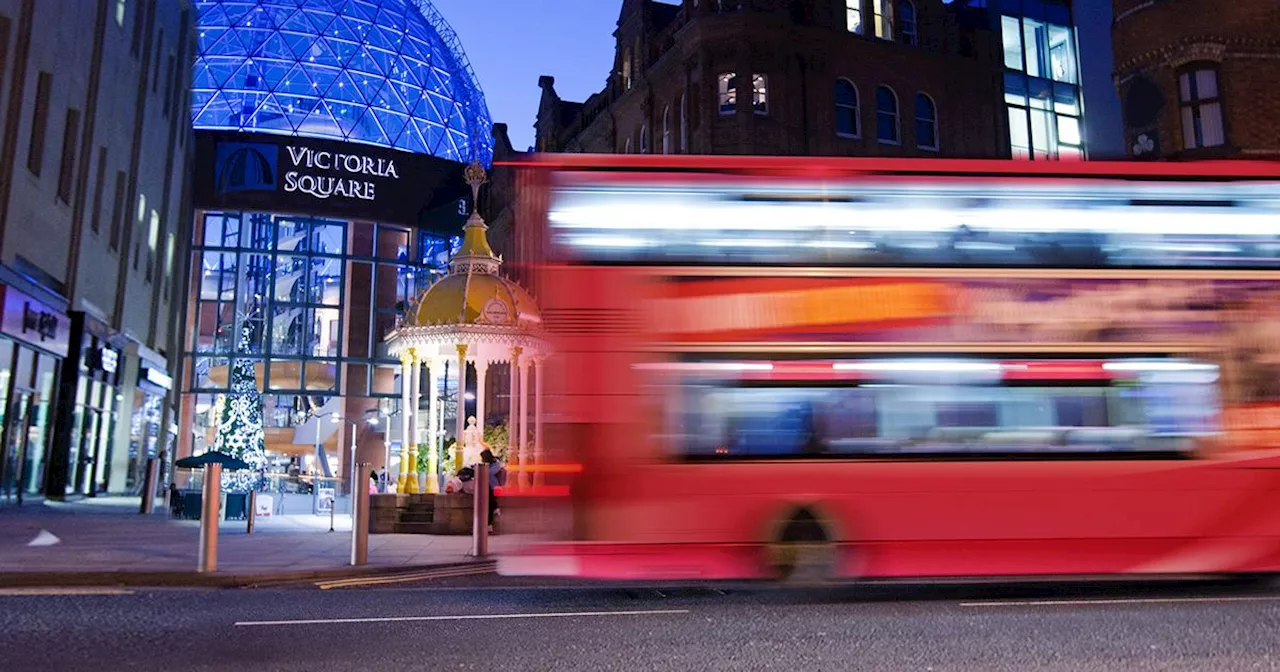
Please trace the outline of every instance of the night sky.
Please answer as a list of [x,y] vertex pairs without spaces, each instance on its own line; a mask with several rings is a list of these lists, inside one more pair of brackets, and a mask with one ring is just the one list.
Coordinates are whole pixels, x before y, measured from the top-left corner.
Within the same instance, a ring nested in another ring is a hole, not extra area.
[[[533,124],[540,95],[537,80],[544,73],[556,77],[556,89],[564,99],[580,101],[603,88],[613,60],[615,28],[622,0],[431,0],[458,34],[483,88],[494,121],[507,123],[515,149],[523,149],[533,144]],[[1099,158],[1124,152],[1118,130],[1119,106],[1111,81],[1111,55],[1107,38],[1110,28],[1111,0],[1076,0],[1085,84],[1086,123],[1091,145],[1091,156]]]

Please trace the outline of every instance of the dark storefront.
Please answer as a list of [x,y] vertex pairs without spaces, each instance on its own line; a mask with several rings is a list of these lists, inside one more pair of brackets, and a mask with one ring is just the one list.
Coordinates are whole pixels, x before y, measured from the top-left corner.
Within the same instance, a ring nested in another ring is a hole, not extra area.
[[43,494],[49,469],[52,420],[60,363],[67,353],[69,338],[69,321],[66,315],[11,287],[0,285],[3,296],[3,311],[0,341],[0,425],[3,429],[0,438],[0,503],[21,503],[24,496]]
[[46,495],[56,498],[69,495],[95,496],[106,491],[111,475],[111,461],[115,448],[114,436],[118,415],[121,373],[126,360],[107,326],[84,313],[74,312],[70,314],[70,350],[63,364],[60,389],[74,392],[58,399],[54,449],[50,455]]

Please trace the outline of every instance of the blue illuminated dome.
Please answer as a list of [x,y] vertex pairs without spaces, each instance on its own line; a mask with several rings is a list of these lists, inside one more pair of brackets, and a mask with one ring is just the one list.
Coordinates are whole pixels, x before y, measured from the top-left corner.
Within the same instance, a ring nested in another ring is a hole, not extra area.
[[195,128],[328,138],[400,149],[461,162],[477,158],[487,165],[492,160],[491,122],[485,99],[455,34],[428,0],[197,0],[199,41],[193,77],[192,112]]

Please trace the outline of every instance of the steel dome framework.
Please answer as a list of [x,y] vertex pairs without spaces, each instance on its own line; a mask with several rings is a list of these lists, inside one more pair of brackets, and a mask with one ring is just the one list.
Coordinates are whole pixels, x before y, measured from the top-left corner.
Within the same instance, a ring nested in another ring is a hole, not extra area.
[[296,135],[357,142],[427,154],[460,162],[479,161],[488,165],[492,158],[491,121],[485,100],[456,35],[428,0],[197,0],[199,41],[192,88],[192,115],[195,128]]

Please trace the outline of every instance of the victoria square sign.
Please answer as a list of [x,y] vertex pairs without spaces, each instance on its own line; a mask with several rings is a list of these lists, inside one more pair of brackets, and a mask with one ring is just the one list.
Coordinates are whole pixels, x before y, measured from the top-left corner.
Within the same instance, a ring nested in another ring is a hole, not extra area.
[[195,206],[202,209],[254,210],[417,225],[431,212],[458,212],[456,207],[441,208],[469,195],[462,178],[463,165],[434,157],[369,145],[278,135],[203,131],[197,132]]

